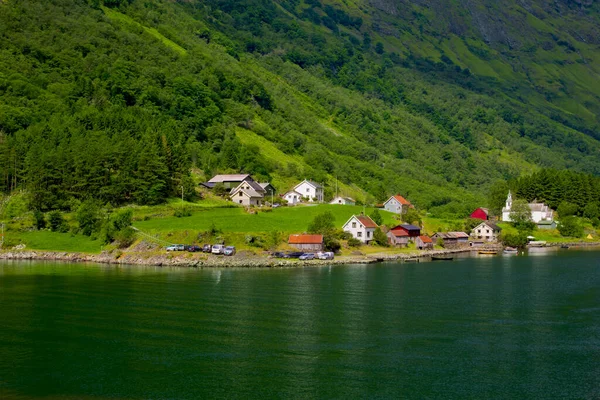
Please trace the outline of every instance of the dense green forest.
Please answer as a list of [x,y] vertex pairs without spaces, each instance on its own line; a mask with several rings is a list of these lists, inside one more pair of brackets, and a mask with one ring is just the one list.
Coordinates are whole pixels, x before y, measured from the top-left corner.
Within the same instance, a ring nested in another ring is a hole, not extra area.
[[[192,198],[196,181],[217,172],[248,172],[285,190],[296,179],[308,178],[325,183],[329,196],[337,179],[348,194],[367,201],[379,201],[398,191],[421,208],[460,213],[486,202],[486,191],[495,181],[512,179],[541,168],[566,169],[600,176],[600,95],[599,6],[594,2],[557,1],[551,6],[534,0],[518,5],[505,1],[410,2],[406,1],[244,0],[171,1],[147,0],[0,0],[0,191],[27,190],[32,210],[69,209],[75,200],[92,198],[115,205],[127,203],[156,204],[181,192]],[[522,197],[544,197],[523,188]]]

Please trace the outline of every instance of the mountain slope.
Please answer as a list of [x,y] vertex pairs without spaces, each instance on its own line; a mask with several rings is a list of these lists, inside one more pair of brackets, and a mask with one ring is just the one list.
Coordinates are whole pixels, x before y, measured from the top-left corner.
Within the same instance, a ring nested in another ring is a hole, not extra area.
[[244,171],[275,182],[281,190],[302,177],[326,183],[330,196],[337,180],[344,193],[366,201],[380,200],[399,190],[422,208],[460,212],[484,201],[484,189],[497,179],[507,179],[541,167],[565,168],[600,174],[598,114],[600,99],[597,34],[597,3],[558,2],[550,9],[540,1],[522,1],[518,6],[506,1],[310,1],[116,1],[14,1],[0,3],[0,164],[3,191],[24,187],[32,194],[32,208],[68,208],[73,201],[91,196],[110,203],[157,203],[185,188],[187,195],[194,193],[189,167],[195,165],[208,176],[214,172]]

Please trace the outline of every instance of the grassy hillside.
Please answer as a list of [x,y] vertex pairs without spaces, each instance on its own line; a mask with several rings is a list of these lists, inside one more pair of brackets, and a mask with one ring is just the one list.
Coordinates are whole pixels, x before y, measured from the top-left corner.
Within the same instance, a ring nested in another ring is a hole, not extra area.
[[599,11],[596,3],[530,1],[517,4],[504,0],[410,2],[406,1],[300,0],[269,1],[229,0],[186,1],[130,0],[49,1],[15,0],[0,3],[0,191],[27,190],[31,210],[72,209],[73,204],[91,197],[104,204],[159,204],[183,190],[190,201],[195,192],[190,170],[199,171],[196,180],[220,172],[248,172],[284,191],[303,177],[325,183],[327,197],[333,195],[337,181],[339,192],[365,202],[377,202],[398,191],[422,209],[459,214],[486,203],[487,188],[494,182],[546,167],[600,174],[600,97]]

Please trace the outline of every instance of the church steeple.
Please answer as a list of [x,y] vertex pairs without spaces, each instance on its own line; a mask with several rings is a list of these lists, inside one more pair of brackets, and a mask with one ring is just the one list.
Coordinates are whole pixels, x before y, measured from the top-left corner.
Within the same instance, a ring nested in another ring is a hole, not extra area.
[[506,209],[510,210],[512,207],[512,195],[510,191],[510,189],[508,195],[506,202]]

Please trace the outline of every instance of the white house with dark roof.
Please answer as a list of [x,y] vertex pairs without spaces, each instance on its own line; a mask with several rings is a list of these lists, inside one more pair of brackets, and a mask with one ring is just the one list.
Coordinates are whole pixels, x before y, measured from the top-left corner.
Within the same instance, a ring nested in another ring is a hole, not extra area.
[[235,188],[243,182],[246,181],[255,181],[249,174],[226,174],[222,175],[217,175],[210,179],[204,186],[213,188],[217,184],[223,184],[226,189],[231,189]]
[[[531,214],[531,220],[536,224],[542,221],[553,221],[553,216],[554,212],[550,207],[543,203],[532,202],[528,204]],[[513,201],[511,192],[509,191],[505,206],[502,210],[502,221],[511,222],[511,215],[512,205]]]
[[384,204],[384,209],[390,212],[398,214],[403,214],[407,212],[408,208],[412,207],[411,203],[402,196],[398,194],[390,197]]
[[242,182],[230,192],[230,198],[234,203],[246,206],[255,206],[262,205],[266,191],[261,185],[257,183],[252,180],[248,180]]
[[350,205],[355,205],[355,200],[351,199],[353,198],[339,196],[335,198],[328,204]]
[[304,180],[293,188],[292,190],[300,194],[304,197],[308,198],[308,202],[323,202],[324,197],[323,192],[323,188],[320,184],[308,180]]
[[286,200],[289,206],[290,205],[295,205],[302,202],[302,194],[293,190],[292,190],[282,195],[282,198]]
[[354,215],[344,224],[342,228],[344,232],[349,232],[352,236],[354,238],[364,243],[368,243],[373,240],[373,236],[374,232],[378,226],[370,217],[363,215]]
[[482,239],[489,242],[497,242],[501,229],[495,223],[488,221],[484,221],[471,230],[471,237],[478,239]]

